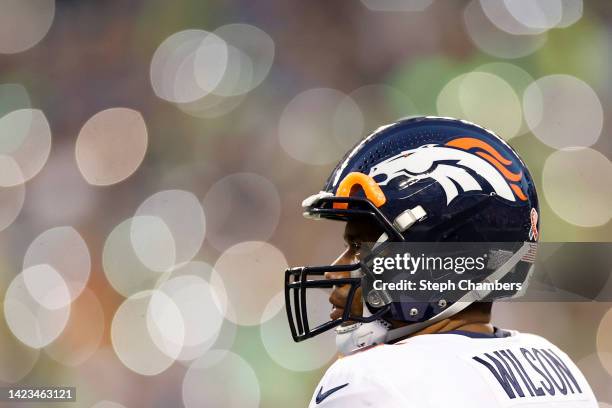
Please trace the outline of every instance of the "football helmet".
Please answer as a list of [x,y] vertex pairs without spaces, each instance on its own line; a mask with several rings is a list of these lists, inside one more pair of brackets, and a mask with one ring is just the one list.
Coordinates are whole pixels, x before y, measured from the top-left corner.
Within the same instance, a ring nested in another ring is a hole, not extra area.
[[[394,242],[457,242],[512,243],[504,248],[489,248],[493,253],[498,249],[503,256],[486,272],[489,279],[501,279],[513,273],[513,281],[527,281],[533,265],[533,251],[539,235],[538,202],[534,183],[523,161],[509,145],[494,133],[475,124],[453,118],[431,117],[417,117],[402,120],[379,128],[352,148],[335,168],[320,192],[305,199],[302,204],[306,218],[348,221],[358,217],[370,220],[383,232],[377,243]],[[309,266],[288,269],[285,273],[285,299],[287,315],[293,339],[299,342],[336,327],[339,348],[345,352],[378,343],[393,341],[457,313],[475,301],[489,301],[487,297],[469,290],[454,302],[425,302],[404,297],[402,302],[395,301],[379,291],[366,291],[363,281],[367,276],[365,265],[361,262],[347,265]],[[351,285],[342,317],[312,327],[308,319],[308,288],[330,288],[340,285]],[[363,316],[352,315],[350,306],[358,287],[362,287]],[[324,272],[350,272],[350,277],[339,279],[324,279]],[[391,328],[390,320],[407,323],[398,328]],[[518,293],[510,291],[506,296],[513,297]]]

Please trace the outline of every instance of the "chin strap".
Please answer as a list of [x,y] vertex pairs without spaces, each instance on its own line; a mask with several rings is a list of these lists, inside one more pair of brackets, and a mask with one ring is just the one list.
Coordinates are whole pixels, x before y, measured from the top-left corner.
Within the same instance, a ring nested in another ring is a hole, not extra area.
[[[491,292],[487,290],[474,291],[467,292],[467,293],[440,313],[425,321],[406,325],[392,330],[391,324],[381,319],[368,323],[354,323],[336,328],[336,345],[339,352],[343,355],[347,355],[374,345],[388,343],[415,333],[433,324],[453,316],[460,312],[473,303],[486,297]],[[531,243],[525,242],[520,249],[501,264],[485,281],[492,282],[503,279],[514,267],[531,249]],[[364,317],[370,316],[368,308],[364,306]]]
[[345,356],[366,348],[376,345],[385,343],[386,338],[391,326],[388,322],[380,319],[369,323],[353,323],[344,326],[342,325],[336,328],[336,346],[339,353]]
[[[411,324],[388,331],[385,342],[390,342],[414,333],[442,320],[450,317],[460,312],[473,303],[486,297],[492,291],[488,290],[474,290],[467,293],[451,305],[445,310],[429,319],[425,321]],[[497,281],[505,277],[528,252],[532,245],[528,242],[524,242],[520,249],[504,262],[490,275],[486,278],[485,282],[492,282]]]

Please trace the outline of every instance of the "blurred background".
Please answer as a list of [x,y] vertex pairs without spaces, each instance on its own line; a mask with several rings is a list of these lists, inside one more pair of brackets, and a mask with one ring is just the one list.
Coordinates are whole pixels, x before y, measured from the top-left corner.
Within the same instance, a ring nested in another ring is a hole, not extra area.
[[[300,200],[318,191],[342,154],[377,126],[405,116],[422,114],[460,117],[487,126],[508,141],[522,155],[539,187],[543,241],[609,241],[612,236],[612,31],[612,5],[609,1],[555,0],[460,0],[263,1],[229,0],[134,1],[3,0],[0,7],[0,385],[64,385],[77,387],[77,407],[305,407],[320,377],[335,358],[333,333],[296,345],[290,338],[283,307],[283,270],[289,265],[329,263],[343,249],[342,224],[310,221],[301,218]],[[612,303],[527,303],[495,305],[495,325],[543,335],[569,353],[590,380],[602,407],[612,408]],[[320,293],[318,315],[328,315],[327,295]],[[585,259],[575,274],[589,270]]]

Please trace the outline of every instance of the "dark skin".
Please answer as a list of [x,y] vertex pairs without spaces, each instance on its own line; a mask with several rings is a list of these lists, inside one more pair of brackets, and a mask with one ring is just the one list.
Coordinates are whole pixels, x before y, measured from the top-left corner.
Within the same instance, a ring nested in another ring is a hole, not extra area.
[[[429,334],[457,330],[491,334],[494,330],[490,322],[491,318],[490,312],[479,307],[469,307],[453,316],[433,324],[412,335]],[[334,265],[355,263],[359,261],[361,243],[374,242],[381,236],[381,231],[371,223],[364,220],[354,220],[347,222],[344,234],[344,238],[346,245],[346,250],[334,261]],[[349,285],[335,286],[330,296],[329,300],[332,305],[332,310],[329,317],[334,320],[342,316],[349,291]],[[351,315],[361,316],[363,312],[363,306],[361,294],[361,289],[357,289],[351,308]],[[350,272],[326,272],[325,279],[332,279],[345,278],[350,276]],[[407,323],[396,321],[391,321],[394,328],[403,326]]]

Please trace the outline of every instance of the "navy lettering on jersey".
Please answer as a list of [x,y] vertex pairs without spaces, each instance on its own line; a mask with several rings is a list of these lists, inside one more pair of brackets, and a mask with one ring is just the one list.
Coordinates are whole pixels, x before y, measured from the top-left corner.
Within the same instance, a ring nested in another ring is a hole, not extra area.
[[521,397],[525,397],[521,387],[516,378],[514,373],[509,367],[507,362],[500,357],[500,351],[495,351],[497,358],[494,357],[488,353],[484,353],[485,356],[495,364],[495,367],[478,356],[474,356],[473,359],[488,368],[506,392],[509,398],[513,399],[516,397],[515,392]]
[[509,399],[522,398],[536,398],[547,395],[552,396],[562,396],[574,394],[583,394],[574,374],[566,362],[551,349],[521,348],[518,354],[509,349],[498,350],[480,355],[473,356],[472,359],[487,368],[506,394]]

